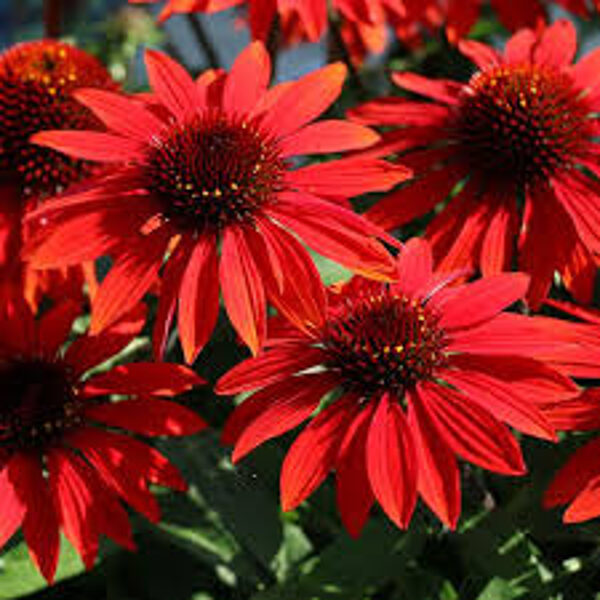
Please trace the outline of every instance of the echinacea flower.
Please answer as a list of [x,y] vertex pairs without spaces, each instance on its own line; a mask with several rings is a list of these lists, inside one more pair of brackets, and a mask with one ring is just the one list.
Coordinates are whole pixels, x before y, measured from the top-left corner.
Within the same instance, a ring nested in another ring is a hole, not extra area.
[[[0,381],[2,389],[0,408],[0,549],[21,527],[32,558],[42,574],[50,583],[53,579],[59,556],[59,531],[63,532],[78,552],[87,568],[92,568],[98,551],[99,535],[105,535],[126,548],[134,549],[131,527],[123,501],[155,523],[160,517],[158,504],[148,489],[149,483],[185,491],[186,486],[177,469],[155,449],[142,442],[137,436],[179,436],[199,432],[206,425],[193,412],[165,398],[181,393],[202,382],[191,370],[179,365],[160,363],[134,363],[117,366],[108,371],[90,375],[89,371],[123,348],[138,332],[144,321],[143,315],[133,314],[99,336],[84,335],[64,346],[79,307],[69,301],[59,304],[35,321],[27,304],[17,297],[3,298],[0,307]],[[111,393],[126,399],[110,403]]]
[[429,244],[417,239],[407,242],[397,261],[398,283],[386,284],[357,277],[331,293],[327,317],[323,326],[310,332],[275,321],[264,352],[239,364],[221,378],[215,387],[219,395],[255,391],[236,408],[224,427],[223,442],[234,445],[233,463],[258,446],[314,417],[288,450],[281,471],[281,500],[284,511],[295,508],[319,486],[331,471],[335,471],[338,505],[344,525],[352,535],[359,535],[375,499],[396,526],[407,527],[419,496],[448,527],[455,528],[460,512],[461,498],[457,455],[481,468],[507,475],[523,475],[525,467],[519,445],[508,427],[547,440],[555,440],[555,429],[537,406],[543,400],[565,400],[578,394],[572,380],[536,357],[562,352],[577,358],[579,329],[559,320],[501,312],[524,296],[529,278],[521,273],[502,273],[467,284],[447,286],[458,277],[433,271]]
[[27,271],[20,260],[23,238],[22,223],[24,215],[44,200],[89,177],[96,168],[92,163],[68,157],[61,153],[30,143],[29,139],[32,134],[45,129],[101,129],[101,123],[91,112],[72,97],[72,92],[77,88],[90,86],[107,89],[116,89],[116,85],[105,68],[96,58],[68,44],[52,40],[38,40],[17,44],[0,54],[0,229],[0,278],[4,281],[22,277],[26,295],[34,307],[44,292],[60,298],[64,285],[72,287],[78,284],[80,291],[84,281],[81,269],[71,268],[69,272]]
[[595,176],[600,170],[597,117],[600,107],[599,49],[571,65],[576,49],[576,33],[572,24],[561,19],[538,36],[531,30],[522,30],[507,42],[504,54],[474,41],[462,42],[458,48],[479,67],[467,84],[445,79],[432,80],[413,73],[396,72],[392,79],[403,89],[427,97],[430,102],[400,98],[383,98],[366,104],[351,112],[359,122],[399,127],[388,134],[376,150],[396,153],[418,174],[413,184],[399,189],[375,205],[366,216],[389,231],[427,213],[450,196],[447,206],[434,216],[426,232],[440,269],[448,271],[463,267],[480,269],[484,276],[511,269],[513,263],[532,277],[527,299],[534,308],[543,300],[557,270],[567,288],[581,301],[590,300],[600,251],[600,186]]
[[218,313],[220,289],[231,324],[254,353],[261,346],[265,333],[265,305],[267,298],[282,313],[302,323],[322,320],[323,300],[320,278],[308,253],[293,233],[316,251],[370,278],[389,279],[394,275],[393,260],[383,245],[374,238],[387,234],[347,208],[347,197],[388,188],[407,177],[407,170],[378,159],[345,158],[292,169],[291,156],[367,147],[379,138],[369,128],[336,119],[310,123],[333,103],[341,91],[346,71],[342,64],[333,64],[299,79],[267,89],[270,73],[270,60],[262,44],[256,41],[239,56],[228,75],[209,72],[195,83],[180,66],[159,52],[147,51],[146,62],[155,100],[145,108],[138,99],[94,89],[79,91],[74,95],[104,122],[109,132],[50,131],[35,135],[35,142],[75,156],[113,165],[111,176],[98,179],[88,191],[52,201],[31,216],[39,230],[30,252],[35,267],[64,265],[110,253],[115,264],[100,286],[93,305],[91,331],[103,330],[139,300],[158,276],[166,254],[154,339],[155,354],[160,355],[177,305],[179,332],[186,360],[191,363],[211,335]]

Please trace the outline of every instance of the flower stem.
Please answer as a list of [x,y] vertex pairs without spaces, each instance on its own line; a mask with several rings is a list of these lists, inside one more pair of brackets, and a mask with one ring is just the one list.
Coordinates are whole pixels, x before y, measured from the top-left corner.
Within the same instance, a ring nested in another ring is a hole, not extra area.
[[201,48],[211,68],[215,69],[219,69],[219,59],[216,50],[208,37],[200,20],[193,14],[188,14],[187,17],[195,37]]

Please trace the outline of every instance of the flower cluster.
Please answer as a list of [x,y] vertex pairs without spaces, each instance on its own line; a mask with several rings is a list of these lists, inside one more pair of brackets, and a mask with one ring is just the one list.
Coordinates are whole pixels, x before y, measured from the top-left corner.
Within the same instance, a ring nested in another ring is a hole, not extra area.
[[[21,529],[34,563],[50,583],[56,574],[62,531],[89,569],[95,564],[101,535],[130,550],[136,546],[125,504],[155,523],[161,514],[151,486],[187,490],[178,469],[145,438],[195,435],[207,427],[189,396],[185,406],[173,399],[204,383],[192,367],[215,334],[221,309],[248,357],[218,378],[216,395],[240,396],[220,436],[236,464],[257,447],[309,421],[290,446],[281,467],[280,490],[283,510],[296,509],[333,473],[340,517],[351,536],[359,537],[376,503],[398,528],[408,528],[420,498],[448,529],[455,529],[461,516],[461,462],[503,475],[520,476],[527,472],[520,435],[557,443],[560,432],[600,430],[600,317],[593,309],[550,298],[557,293],[591,305],[600,250],[599,49],[573,63],[578,39],[573,25],[564,19],[545,26],[545,4],[491,2],[509,29],[525,26],[509,39],[503,52],[475,41],[459,40],[457,49],[476,66],[469,80],[431,79],[413,72],[394,72],[391,78],[404,94],[373,99],[348,110],[348,119],[334,118],[348,69],[334,62],[293,81],[271,85],[271,58],[263,43],[278,13],[281,29],[316,41],[328,26],[327,2],[271,2],[249,3],[254,37],[228,71],[208,70],[193,79],[181,64],[155,49],[144,52],[150,92],[133,95],[120,89],[96,59],[66,44],[47,40],[18,45],[0,56],[0,376],[4,393],[0,403],[0,549]],[[416,22],[445,27],[454,41],[466,33],[482,3],[363,1],[335,0],[329,8],[367,36],[390,23],[408,35]],[[547,507],[569,503],[564,521],[580,521],[600,515],[599,439],[582,446],[555,476],[542,501]],[[171,0],[163,13],[219,10],[240,2]],[[317,265],[324,258],[350,271],[348,279],[326,286]],[[122,350],[148,331],[148,360],[125,363]],[[421,218],[425,236],[402,242],[394,233]],[[584,1],[559,3],[577,13],[590,8]],[[351,201],[361,196],[370,206],[360,215]],[[90,312],[89,327],[73,323]],[[98,260],[106,271],[97,283]]]

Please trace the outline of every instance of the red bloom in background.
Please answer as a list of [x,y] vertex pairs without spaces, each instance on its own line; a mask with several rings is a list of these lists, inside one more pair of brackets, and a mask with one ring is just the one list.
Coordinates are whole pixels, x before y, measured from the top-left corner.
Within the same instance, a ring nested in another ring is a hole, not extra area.
[[[198,432],[206,426],[195,414],[173,402],[161,398],[179,394],[202,382],[191,370],[175,364],[137,363],[118,366],[106,372],[90,376],[86,374],[126,346],[143,325],[145,315],[131,316],[100,335],[80,337],[63,349],[78,307],[70,302],[59,304],[36,321],[23,300],[3,298],[0,310],[0,380],[2,391],[0,406],[0,549],[21,526],[33,560],[46,579],[52,582],[59,557],[59,530],[63,531],[80,555],[87,568],[92,568],[98,549],[98,538],[102,533],[128,549],[134,549],[130,524],[121,499],[155,523],[160,517],[159,506],[146,486],[156,484],[184,491],[187,486],[176,469],[159,452],[130,435],[159,436],[180,436]],[[129,397],[114,404],[108,401],[110,393]]]
[[373,207],[366,216],[385,229],[394,229],[429,211],[452,194],[447,207],[434,217],[426,232],[440,270],[451,271],[460,267],[478,267],[485,276],[509,269],[515,260],[520,270],[532,275],[528,298],[534,307],[545,297],[555,271],[559,271],[567,288],[582,301],[590,300],[600,247],[600,186],[595,176],[600,172],[597,115],[600,109],[599,50],[594,51],[574,65],[570,65],[576,50],[576,32],[568,21],[559,21],[538,37],[530,30],[523,30],[508,41],[504,54],[477,42],[462,42],[460,50],[480,68],[466,84],[448,80],[433,80],[411,73],[395,73],[392,78],[401,88],[430,98],[431,103],[399,98],[386,98],[367,103],[352,112],[359,122],[400,126],[386,136],[376,151],[396,152],[418,175],[413,184],[396,191]]
[[337,501],[343,522],[351,535],[359,535],[375,499],[398,527],[408,526],[418,494],[445,524],[454,529],[460,513],[460,484],[456,455],[486,469],[507,475],[523,475],[525,467],[519,446],[506,425],[542,439],[555,440],[555,429],[537,406],[543,400],[564,401],[578,392],[571,380],[549,365],[550,360],[578,359],[597,370],[597,356],[581,355],[577,340],[586,338],[585,329],[556,320],[500,312],[523,297],[529,281],[524,274],[500,274],[460,286],[446,287],[455,277],[432,271],[430,247],[424,240],[413,240],[406,244],[397,261],[398,283],[384,284],[357,277],[331,294],[327,319],[321,328],[308,332],[273,322],[273,332],[263,353],[242,363],[221,378],[215,387],[219,394],[235,394],[261,388],[237,407],[224,427],[223,442],[235,445],[232,461],[236,462],[258,445],[297,426],[321,409],[292,445],[284,461],[280,480],[283,510],[293,509],[315,490],[332,470],[336,473]]
[[384,232],[348,209],[345,197],[388,188],[407,177],[407,170],[384,161],[358,158],[342,159],[291,169],[293,156],[367,147],[379,138],[368,128],[343,121],[329,120],[310,124],[340,95],[346,68],[336,63],[295,81],[267,89],[270,73],[268,53],[256,42],[240,55],[227,76],[209,72],[195,83],[179,65],[156,51],[147,52],[147,67],[156,102],[147,109],[136,99],[100,90],[82,90],[75,95],[109,127],[109,133],[53,131],[35,135],[36,142],[78,157],[112,164],[115,170],[85,192],[52,202],[31,217],[41,225],[33,254],[35,266],[57,266],[114,253],[115,264],[98,291],[92,311],[92,331],[99,332],[136,304],[157,276],[167,252],[154,336],[155,353],[160,356],[177,303],[179,332],[186,360],[191,363],[211,335],[219,309],[219,289],[232,325],[254,353],[261,346],[265,333],[266,298],[284,314],[300,323],[321,321],[324,306],[320,278],[308,253],[290,231],[320,253],[368,277],[390,280],[394,273],[393,262],[385,248],[373,238]]
[[[0,278],[12,280],[22,278],[26,296],[34,307],[44,293],[60,299],[67,289],[68,296],[77,287],[80,295],[84,279],[82,270],[78,268],[60,271],[28,271],[20,261],[23,239],[22,218],[42,201],[89,177],[97,168],[90,162],[71,158],[50,149],[31,144],[29,139],[32,134],[44,129],[100,129],[101,123],[93,114],[72,97],[72,91],[81,86],[115,89],[116,85],[103,65],[92,56],[67,44],[51,40],[40,40],[15,45],[0,55],[0,194],[2,201],[0,212]],[[92,272],[91,268],[88,272],[88,280],[93,283]]]

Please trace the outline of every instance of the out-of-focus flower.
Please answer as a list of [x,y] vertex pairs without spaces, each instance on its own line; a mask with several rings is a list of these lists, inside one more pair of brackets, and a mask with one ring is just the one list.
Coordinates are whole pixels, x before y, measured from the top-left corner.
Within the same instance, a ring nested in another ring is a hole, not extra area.
[[116,85],[100,62],[90,55],[70,45],[52,40],[40,40],[17,44],[0,55],[0,196],[2,200],[0,211],[0,280],[22,278],[28,299],[34,307],[44,293],[61,298],[66,289],[82,288],[84,278],[81,269],[47,272],[24,271],[20,258],[23,239],[22,223],[24,216],[41,202],[90,176],[96,167],[90,162],[71,158],[50,149],[31,144],[30,136],[42,129],[101,129],[101,123],[91,112],[72,97],[73,91],[82,85],[115,90]]
[[[461,274],[448,275],[433,271],[429,243],[418,239],[408,242],[397,259],[398,283],[384,284],[357,277],[331,292],[327,319],[321,327],[307,333],[275,319],[263,353],[238,365],[220,379],[216,386],[217,394],[235,394],[260,389],[240,403],[224,427],[223,442],[234,445],[234,463],[263,442],[294,428],[313,415],[312,419],[287,452],[281,472],[281,497],[284,510],[292,509],[310,495],[332,470],[336,472],[337,501],[343,522],[351,535],[359,535],[375,499],[398,527],[408,526],[418,495],[451,529],[456,526],[461,506],[457,456],[486,469],[511,476],[526,472],[519,446],[506,424],[531,436],[554,441],[556,430],[537,405],[543,401],[564,401],[578,394],[574,383],[550,364],[573,361],[580,355],[579,341],[589,341],[588,329],[554,319],[501,312],[524,296],[529,281],[525,274],[497,274],[469,284],[447,286]],[[597,372],[598,351],[593,358],[584,353],[581,360]]]
[[599,49],[571,65],[576,49],[576,33],[570,22],[560,20],[538,37],[532,30],[523,30],[509,40],[503,54],[477,42],[462,42],[458,47],[479,69],[466,84],[450,80],[433,80],[411,73],[397,72],[392,77],[400,88],[429,98],[431,102],[401,98],[382,98],[352,110],[352,115],[358,122],[399,127],[386,135],[375,151],[396,153],[418,174],[413,184],[397,190],[373,207],[366,216],[389,231],[431,211],[435,206],[450,196],[447,206],[434,217],[425,234],[431,242],[436,261],[442,270],[478,267],[485,276],[509,269],[518,260],[518,269],[532,275],[528,298],[534,308],[545,297],[555,271],[559,271],[567,288],[582,301],[590,300],[600,247],[600,188],[596,176],[600,171],[597,115],[600,109]]
[[389,189],[407,176],[408,171],[382,160],[346,158],[293,169],[292,156],[365,148],[379,139],[369,128],[341,120],[312,121],[333,103],[341,91],[346,71],[342,64],[333,64],[297,80],[267,89],[270,73],[269,57],[261,43],[255,42],[238,57],[229,74],[208,72],[195,83],[181,66],[159,52],[147,51],[147,68],[156,101],[144,109],[139,100],[100,90],[82,90],[75,96],[105,122],[109,133],[56,131],[37,134],[35,142],[75,156],[113,165],[112,175],[98,179],[89,191],[50,202],[31,217],[40,225],[30,253],[37,267],[62,265],[112,253],[116,262],[98,291],[92,313],[92,331],[102,331],[140,299],[157,276],[167,253],[154,336],[155,352],[160,356],[177,304],[179,332],[186,360],[191,363],[211,335],[218,314],[220,290],[230,319],[243,341],[256,353],[264,341],[267,298],[285,315],[301,323],[320,323],[324,301],[319,275],[307,251],[292,234],[296,234],[316,251],[367,277],[386,280],[394,276],[393,260],[376,237],[384,232],[347,208],[345,198],[366,192]]
[[[181,393],[202,382],[191,370],[175,364],[135,363],[120,365],[106,372],[89,375],[89,371],[125,347],[143,326],[145,314],[138,310],[98,336],[83,335],[64,348],[73,320],[79,313],[79,305],[68,301],[58,304],[36,321],[25,301],[14,295],[8,297],[3,293],[0,305],[0,382],[2,389],[0,408],[0,548],[21,528],[35,564],[48,581],[53,580],[59,556],[59,531],[63,531],[80,555],[87,568],[91,568],[97,555],[99,535],[105,535],[126,548],[134,549],[130,523],[120,499],[155,523],[160,517],[158,504],[148,489],[149,483],[185,491],[186,485],[176,468],[160,453],[133,436],[176,436],[193,434],[206,426],[193,412],[165,398]],[[109,401],[111,393],[127,398],[116,402]]]

